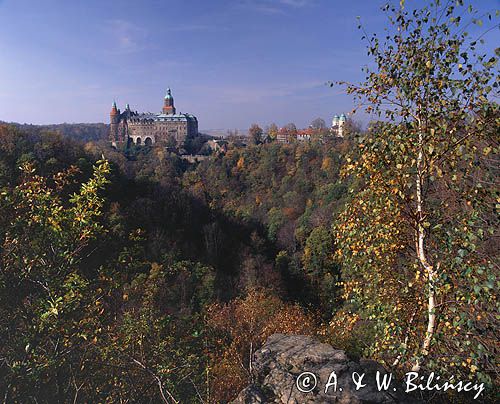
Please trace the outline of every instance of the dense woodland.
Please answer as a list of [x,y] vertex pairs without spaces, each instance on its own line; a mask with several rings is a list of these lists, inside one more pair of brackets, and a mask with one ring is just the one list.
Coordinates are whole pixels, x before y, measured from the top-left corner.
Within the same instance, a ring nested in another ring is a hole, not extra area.
[[[195,385],[206,394],[207,385],[219,375],[232,375],[226,385],[217,384],[211,394],[213,402],[231,398],[247,381],[248,349],[257,347],[273,332],[317,333],[321,312],[328,319],[338,299],[338,265],[333,262],[331,222],[346,192],[346,186],[332,185],[338,179],[341,156],[350,141],[281,145],[274,143],[231,149],[227,153],[194,167],[161,148],[138,148],[126,156],[102,143],[81,144],[56,133],[30,134],[5,125],[1,128],[2,146],[3,228],[5,232],[2,254],[7,271],[2,274],[2,328],[10,361],[2,369],[2,380],[9,380],[11,399],[30,390],[34,398],[59,397],[63,401],[76,392],[71,380],[93,379],[77,393],[93,401],[100,398],[136,400],[144,396],[155,400],[159,391],[154,381],[163,374],[159,369],[181,369],[177,379],[165,378],[165,390],[176,396],[196,393]],[[153,383],[144,391],[144,379]]]
[[[394,9],[398,24],[396,48],[383,47],[372,37],[369,52],[379,64],[377,71],[367,73],[367,83],[348,86],[348,91],[370,102],[381,117],[364,131],[351,124],[342,140],[326,135],[280,145],[269,135],[266,142],[254,125],[247,147],[231,143],[227,151],[193,165],[161,147],[137,147],[122,151],[113,149],[104,141],[95,141],[93,131],[72,136],[30,126],[0,125],[0,396],[4,402],[63,403],[67,402],[226,403],[250,382],[249,357],[274,332],[314,335],[353,356],[375,358],[397,373],[412,369],[487,383],[486,399],[493,399],[498,383],[498,167],[500,114],[498,104],[491,100],[498,83],[493,57],[460,68],[461,80],[449,80],[449,66],[458,63],[466,39],[447,32],[458,10],[443,8],[443,26],[431,21],[426,8],[413,14]],[[438,28],[424,35],[417,29],[427,20]],[[468,402],[464,395],[445,398]],[[389,99],[396,108],[385,108]]]

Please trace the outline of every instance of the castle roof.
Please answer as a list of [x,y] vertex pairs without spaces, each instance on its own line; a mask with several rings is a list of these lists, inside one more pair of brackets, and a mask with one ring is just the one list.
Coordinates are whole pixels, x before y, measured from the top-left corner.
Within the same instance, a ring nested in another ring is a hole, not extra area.
[[117,108],[115,100],[112,105],[112,109],[111,110],[110,115],[115,116],[119,114],[119,110]]
[[[147,122],[159,122],[166,121],[170,122],[181,121],[197,121],[197,119],[194,115],[185,113],[171,114],[163,113],[153,113],[151,112],[139,113],[136,111],[131,111],[128,102],[126,105],[125,110],[122,114],[116,107],[116,102],[113,102],[113,108],[112,113],[113,115],[120,114],[120,119],[128,119],[132,122],[138,122],[142,121]],[[168,88],[164,99],[173,99],[170,88]],[[175,111],[174,107],[170,107],[166,110]]]
[[158,122],[166,121],[170,122],[175,121],[179,121],[198,120],[195,116],[191,114],[167,114],[161,113],[157,114],[151,113],[140,113],[142,114],[137,114],[132,117],[131,121],[142,121],[140,120],[149,121],[160,121]]

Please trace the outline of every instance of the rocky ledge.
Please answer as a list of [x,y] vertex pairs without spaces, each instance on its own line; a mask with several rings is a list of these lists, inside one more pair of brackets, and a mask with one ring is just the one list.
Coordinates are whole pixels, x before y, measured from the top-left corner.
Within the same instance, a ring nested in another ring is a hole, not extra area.
[[[244,389],[232,403],[237,404],[277,403],[290,404],[329,403],[414,403],[418,402],[404,393],[403,387],[392,379],[390,386],[386,390],[377,388],[376,376],[378,370],[380,381],[388,373],[381,365],[374,361],[368,360],[353,361],[348,358],[344,351],[335,349],[331,346],[320,342],[309,336],[273,334],[266,342],[261,349],[255,352],[252,364],[252,370],[253,384]],[[359,381],[359,377],[364,374],[361,382],[364,386],[357,389],[353,379]],[[304,371],[311,374],[301,375]],[[332,383],[327,389],[328,382]]]

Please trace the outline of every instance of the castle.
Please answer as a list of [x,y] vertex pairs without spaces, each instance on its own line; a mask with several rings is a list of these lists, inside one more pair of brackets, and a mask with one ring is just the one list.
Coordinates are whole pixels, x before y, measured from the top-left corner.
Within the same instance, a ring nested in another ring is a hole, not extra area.
[[157,143],[179,148],[183,148],[187,139],[194,137],[198,135],[198,123],[197,119],[194,115],[182,113],[177,114],[174,104],[174,100],[170,89],[168,89],[164,99],[164,105],[161,113],[140,113],[131,110],[128,103],[122,113],[117,107],[115,102],[113,102],[110,114],[110,130],[109,139],[114,147],[120,144],[152,145]]

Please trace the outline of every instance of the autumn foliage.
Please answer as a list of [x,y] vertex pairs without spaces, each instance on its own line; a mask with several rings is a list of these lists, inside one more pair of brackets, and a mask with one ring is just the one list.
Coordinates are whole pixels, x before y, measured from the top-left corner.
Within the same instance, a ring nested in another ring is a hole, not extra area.
[[336,254],[343,267],[342,277],[345,300],[362,321],[371,324],[376,337],[365,352],[392,365],[457,377],[478,379],[489,384],[497,382],[495,330],[499,328],[497,295],[498,249],[492,248],[498,236],[498,206],[497,169],[492,162],[498,159],[499,106],[490,99],[498,95],[499,79],[497,72],[498,57],[482,53],[478,44],[484,42],[470,36],[463,25],[463,15],[471,15],[471,24],[483,25],[482,20],[472,17],[477,12],[460,2],[443,4],[439,1],[417,10],[406,8],[402,0],[400,7],[387,5],[383,8],[390,16],[391,29],[382,41],[375,35],[368,37],[368,53],[377,61],[374,69],[366,69],[365,83],[347,85],[347,89],[367,110],[389,120],[375,123],[364,136],[360,136],[343,169],[343,178],[351,178],[351,198],[338,217],[335,227],[338,249]]
[[276,333],[314,335],[316,331],[316,323],[314,317],[303,310],[300,306],[284,302],[271,291],[263,289],[250,290],[244,297],[238,298],[227,304],[214,304],[208,308],[207,323],[214,336],[211,352],[211,369],[212,389],[211,402],[215,403],[226,402],[235,397],[239,391],[252,381],[251,369],[252,365],[251,360],[253,352],[259,349],[269,336]]

